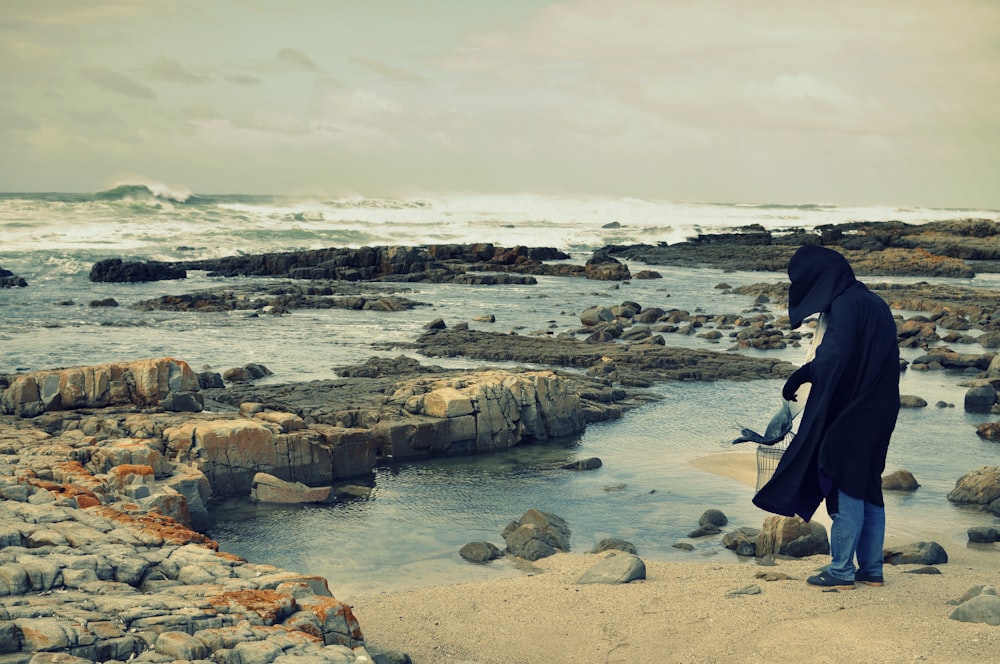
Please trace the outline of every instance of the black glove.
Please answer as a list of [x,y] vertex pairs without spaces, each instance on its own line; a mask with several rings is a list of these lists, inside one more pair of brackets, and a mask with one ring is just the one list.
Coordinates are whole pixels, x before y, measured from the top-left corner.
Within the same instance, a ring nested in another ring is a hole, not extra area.
[[787,401],[796,401],[795,394],[799,387],[804,383],[811,382],[811,364],[807,363],[796,370],[787,380],[782,389],[782,397]]

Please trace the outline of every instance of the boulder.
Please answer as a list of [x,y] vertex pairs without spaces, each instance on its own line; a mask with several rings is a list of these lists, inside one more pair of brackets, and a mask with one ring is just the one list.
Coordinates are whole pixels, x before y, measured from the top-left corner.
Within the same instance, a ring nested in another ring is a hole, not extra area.
[[1000,422],[988,422],[977,425],[977,435],[985,440],[996,441],[1000,441]]
[[589,327],[598,325],[602,323],[610,322],[614,320],[615,316],[610,307],[601,305],[587,308],[581,313],[580,318],[582,324]]
[[887,490],[914,491],[920,486],[910,471],[902,469],[882,477],[882,489]]
[[826,528],[816,521],[806,522],[799,517],[769,516],[764,522],[756,543],[756,555],[760,557],[777,554],[795,557],[802,557],[819,554],[829,554],[830,548]]
[[169,392],[160,404],[166,411],[183,412],[202,412],[204,409],[204,401],[203,397],[199,392],[189,391],[181,391],[177,392]]
[[646,578],[646,570],[644,562],[637,556],[622,552],[615,552],[608,555],[589,569],[577,580],[576,584],[622,584]]
[[947,496],[948,500],[956,503],[984,505],[988,507],[1000,499],[1000,466],[985,466],[979,469],[965,474],[957,481],[955,487]]
[[927,406],[928,404],[926,400],[918,396],[912,395],[900,395],[900,406],[903,408],[922,408]]
[[504,529],[502,535],[507,545],[508,552],[515,556],[529,560],[535,560],[552,555],[558,551],[567,552],[571,549],[569,543],[571,532],[565,521],[556,515],[534,509],[528,509],[518,521],[512,522]]
[[300,482],[289,482],[265,473],[258,473],[254,475],[250,493],[251,499],[261,502],[265,502],[285,504],[308,503],[320,503],[328,501],[333,487],[310,487]]
[[503,556],[503,552],[497,547],[489,542],[469,542],[460,549],[459,554],[464,560],[474,563],[485,563]]
[[728,519],[726,515],[721,510],[715,509],[708,509],[703,513],[699,519],[699,525],[704,526],[710,524],[720,527],[727,525]]
[[561,465],[561,469],[582,471],[595,470],[601,468],[603,464],[601,459],[597,457],[590,457],[583,459],[581,459]]
[[981,594],[964,602],[954,609],[949,617],[954,620],[973,623],[983,623],[993,626],[1000,626],[1000,597],[989,594]]
[[986,383],[981,385],[976,385],[968,389],[965,394],[964,403],[965,410],[969,412],[989,412],[997,401],[997,391],[991,384]]
[[969,528],[967,532],[969,542],[980,543],[992,543],[1000,540],[1000,533],[994,528],[986,526],[975,526]]
[[747,527],[741,527],[724,535],[722,539],[722,545],[726,548],[734,551],[737,555],[744,556],[756,556],[758,538],[761,531],[758,529]]
[[948,563],[948,556],[944,549],[936,542],[928,542],[920,541],[895,547],[888,547],[883,550],[883,556],[884,562],[894,565],[908,564],[934,565]]

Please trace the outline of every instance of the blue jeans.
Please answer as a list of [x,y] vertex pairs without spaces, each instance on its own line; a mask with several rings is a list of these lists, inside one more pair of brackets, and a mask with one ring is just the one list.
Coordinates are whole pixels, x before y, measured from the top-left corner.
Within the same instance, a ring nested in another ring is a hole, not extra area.
[[869,576],[881,576],[883,572],[883,548],[885,528],[885,511],[883,507],[850,496],[838,490],[838,513],[830,515],[833,521],[831,529],[831,563],[828,569],[829,574],[839,579],[851,580],[855,578],[854,558],[857,557],[857,572]]

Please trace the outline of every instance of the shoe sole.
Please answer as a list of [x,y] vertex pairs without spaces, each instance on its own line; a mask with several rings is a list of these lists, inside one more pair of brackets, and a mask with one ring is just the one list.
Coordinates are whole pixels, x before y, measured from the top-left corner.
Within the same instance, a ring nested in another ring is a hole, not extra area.
[[884,586],[884,582],[868,581],[859,581],[857,582],[867,586],[874,587],[880,587]]
[[807,584],[812,587],[821,589],[822,590],[853,590],[856,588],[855,584],[845,585],[821,585]]

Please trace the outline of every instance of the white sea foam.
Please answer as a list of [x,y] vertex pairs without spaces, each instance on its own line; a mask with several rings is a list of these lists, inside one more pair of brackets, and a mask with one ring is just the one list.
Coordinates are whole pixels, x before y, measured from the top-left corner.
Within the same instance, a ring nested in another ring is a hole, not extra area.
[[[913,224],[965,217],[999,218],[997,211],[819,205],[762,205],[678,203],[630,198],[547,196],[535,194],[428,195],[403,199],[348,197],[329,199],[282,196],[194,196],[190,191],[150,181],[130,180],[93,195],[0,195],[1,260],[22,252],[70,249],[106,252],[107,256],[125,255],[164,260],[338,246],[490,242],[502,245],[552,246],[573,252],[587,252],[608,244],[675,243],[698,234],[725,231],[753,225],[777,231],[854,221],[900,221]],[[180,246],[188,247],[183,255],[177,254]]]

